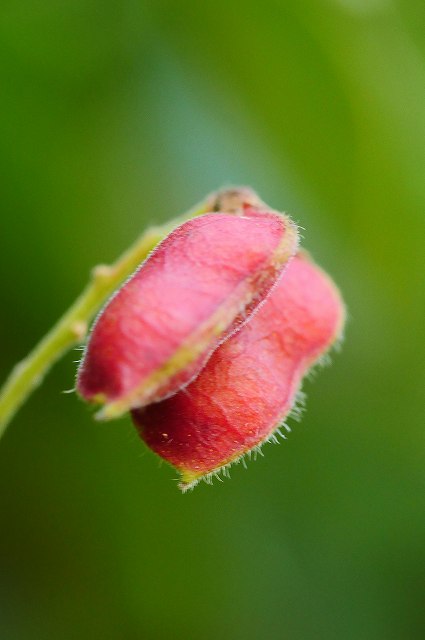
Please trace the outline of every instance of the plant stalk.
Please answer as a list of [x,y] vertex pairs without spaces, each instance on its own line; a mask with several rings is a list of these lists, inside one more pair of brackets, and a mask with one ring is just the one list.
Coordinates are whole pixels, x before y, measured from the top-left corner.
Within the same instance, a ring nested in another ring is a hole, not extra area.
[[28,398],[35,388],[39,386],[50,369],[67,351],[84,341],[91,321],[104,303],[123,281],[131,275],[157,244],[177,226],[187,219],[206,212],[211,202],[211,197],[181,217],[161,226],[151,228],[144,232],[134,244],[111,266],[99,265],[93,269],[89,283],[67,311],[26,357],[14,367],[0,392],[0,438],[2,437],[8,425],[18,410]]

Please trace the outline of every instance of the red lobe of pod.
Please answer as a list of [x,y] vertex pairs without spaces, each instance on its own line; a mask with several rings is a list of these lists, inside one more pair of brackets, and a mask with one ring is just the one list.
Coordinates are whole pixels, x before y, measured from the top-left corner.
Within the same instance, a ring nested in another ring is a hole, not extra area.
[[131,408],[141,407],[169,396],[190,382],[199,372],[217,346],[249,316],[273,285],[290,257],[295,253],[298,241],[296,227],[287,217],[268,211],[261,212],[251,207],[242,215],[211,213],[189,220],[167,236],[135,273],[109,301],[94,324],[77,377],[77,391],[86,400],[104,405],[99,417],[108,418],[120,415]]
[[304,375],[330,347],[341,334],[345,316],[344,306],[337,288],[326,274],[303,254],[298,254],[291,262],[283,275],[264,303],[245,325],[217,349],[197,378],[187,388],[168,399],[131,413],[142,438],[151,449],[179,470],[183,478],[180,487],[184,490],[192,486],[200,479],[231,463],[267,440],[282,423],[292,409]]

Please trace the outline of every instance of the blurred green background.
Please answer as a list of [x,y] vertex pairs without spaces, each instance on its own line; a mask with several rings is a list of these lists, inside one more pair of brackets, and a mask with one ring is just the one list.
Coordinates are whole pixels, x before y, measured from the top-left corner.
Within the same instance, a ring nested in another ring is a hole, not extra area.
[[174,217],[223,184],[249,184],[274,207],[290,212],[304,228],[304,244],[335,278],[346,297],[350,317],[343,351],[305,390],[308,394],[307,412],[283,446],[266,445],[264,459],[233,470],[232,479],[181,496],[176,487],[175,473],[146,450],[127,419],[106,425],[95,423],[84,405],[62,391],[72,387],[78,351],[67,355],[15,419],[0,446],[0,637],[5,640],[272,639],[404,640],[425,638],[425,439],[423,401],[424,382],[425,96],[425,5],[423,0],[290,0],[200,1],[3,0],[0,11],[0,155],[1,378],[34,345],[81,290],[94,263],[112,261],[147,224]]

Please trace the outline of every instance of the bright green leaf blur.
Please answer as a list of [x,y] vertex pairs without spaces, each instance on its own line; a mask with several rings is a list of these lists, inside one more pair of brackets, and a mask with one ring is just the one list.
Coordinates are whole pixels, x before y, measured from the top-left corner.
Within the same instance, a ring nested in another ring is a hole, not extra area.
[[265,446],[265,458],[232,472],[232,480],[201,487],[183,497],[176,488],[175,473],[146,450],[128,420],[99,425],[75,396],[60,393],[73,386],[77,350],[64,359],[19,414],[0,445],[0,638],[7,640],[213,640],[219,638],[239,640],[422,640],[425,636],[425,425],[424,413],[425,67],[425,5],[422,0],[212,0],[198,1],[4,0],[0,9],[0,157],[1,377],[34,345],[79,293],[93,264],[113,260],[147,224],[167,220],[191,206],[210,191],[226,184],[249,184],[274,207],[287,210],[304,229],[304,244],[339,283],[350,309],[345,346],[313,383],[307,381],[307,414],[282,446]]

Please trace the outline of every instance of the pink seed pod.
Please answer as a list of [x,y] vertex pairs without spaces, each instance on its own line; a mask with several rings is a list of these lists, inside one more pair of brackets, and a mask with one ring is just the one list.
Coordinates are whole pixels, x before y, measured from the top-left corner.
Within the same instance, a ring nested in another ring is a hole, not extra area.
[[133,420],[143,440],[156,453],[177,468],[181,475],[180,489],[185,490],[194,486],[199,480],[217,472],[267,441],[284,421],[293,407],[303,378],[307,372],[341,335],[345,317],[344,306],[338,290],[329,277],[304,254],[300,253],[292,260],[274,289],[259,310],[241,330],[232,336],[216,350],[201,373],[188,387],[171,398],[132,413]]
[[185,222],[163,240],[136,272],[109,301],[95,322],[77,376],[77,391],[85,400],[104,405],[98,417],[106,419],[119,416],[131,408],[140,407],[175,393],[194,378],[217,346],[243,323],[272,287],[288,260],[296,251],[298,239],[296,226],[286,216],[267,211],[252,210],[246,215],[209,213]]

